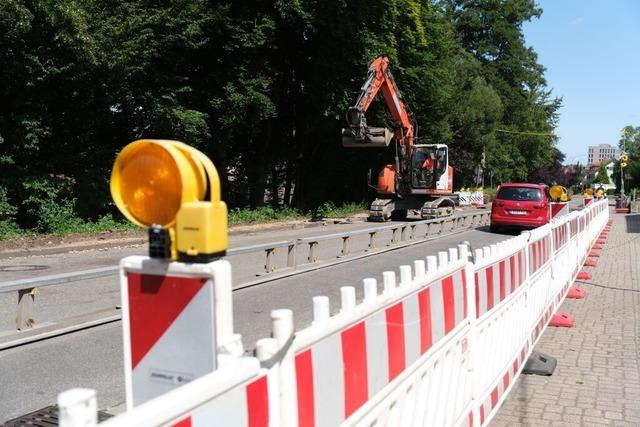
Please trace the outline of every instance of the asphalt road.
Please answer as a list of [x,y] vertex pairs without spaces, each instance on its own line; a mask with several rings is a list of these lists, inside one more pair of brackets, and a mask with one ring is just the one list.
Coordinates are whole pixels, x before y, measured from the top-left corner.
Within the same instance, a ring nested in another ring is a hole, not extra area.
[[[120,288],[117,273],[110,276],[39,288],[35,300],[33,312],[36,325],[44,326],[70,317],[111,310],[120,305]],[[146,245],[103,249],[87,250],[48,255],[21,257],[0,260],[0,282],[50,275],[117,265],[121,258],[132,255],[145,255],[147,250]],[[230,244],[231,248],[337,233],[341,233],[380,227],[378,223],[357,222],[353,223],[330,224],[300,229],[275,230],[230,236]],[[250,282],[264,275],[265,251],[225,257],[232,264],[234,285]],[[0,293],[0,336],[15,330],[17,292]],[[342,240],[337,238],[329,241],[320,242],[316,250],[321,261],[335,261],[341,249]],[[369,241],[368,232],[353,238],[351,244],[352,254],[365,250]],[[273,258],[279,268],[286,266],[287,251],[283,248],[277,251]],[[391,238],[391,231],[387,230],[378,236],[377,243],[380,247],[385,247]],[[299,263],[305,263],[308,255],[308,246],[302,245],[297,255]],[[3,266],[10,267],[9,271],[2,271]]]
[[[59,393],[73,387],[87,387],[97,389],[99,408],[121,407],[124,397],[121,324],[119,322],[0,352],[0,422],[54,403]],[[396,269],[401,265],[451,247],[466,239],[475,247],[502,240],[508,236],[493,234],[481,229],[441,238],[434,241],[398,249],[352,262],[341,264],[240,290],[234,291],[234,316],[237,332],[242,334],[245,348],[251,350],[257,339],[270,336],[270,310],[290,307],[294,312],[296,329],[302,329],[310,323],[312,316],[312,296],[325,295],[331,299],[332,312],[339,307],[339,287],[347,285],[356,286],[360,299],[362,279],[368,277],[380,277],[383,271]],[[87,298],[87,303],[95,304]]]

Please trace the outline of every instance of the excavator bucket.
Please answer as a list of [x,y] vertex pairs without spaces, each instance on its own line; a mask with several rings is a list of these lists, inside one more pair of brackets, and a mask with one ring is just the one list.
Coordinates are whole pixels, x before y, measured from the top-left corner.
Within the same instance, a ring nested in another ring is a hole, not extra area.
[[347,147],[366,148],[370,147],[375,148],[383,148],[389,145],[394,135],[392,131],[386,128],[377,128],[369,127],[362,138],[355,135],[354,134],[351,129],[347,128],[342,129],[342,146]]

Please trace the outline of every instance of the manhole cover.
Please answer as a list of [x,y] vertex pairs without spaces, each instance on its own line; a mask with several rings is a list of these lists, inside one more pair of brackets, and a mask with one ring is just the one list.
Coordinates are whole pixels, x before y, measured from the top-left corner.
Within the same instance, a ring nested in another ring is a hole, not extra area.
[[[9,421],[3,426],[8,427],[23,427],[27,426],[48,427],[53,427],[58,426],[58,409],[56,405],[52,405],[22,416]],[[98,422],[102,422],[113,416],[102,411],[98,411]]]
[[42,270],[50,268],[49,266],[43,265],[14,265],[12,266],[0,266],[0,272],[16,272],[33,271]]

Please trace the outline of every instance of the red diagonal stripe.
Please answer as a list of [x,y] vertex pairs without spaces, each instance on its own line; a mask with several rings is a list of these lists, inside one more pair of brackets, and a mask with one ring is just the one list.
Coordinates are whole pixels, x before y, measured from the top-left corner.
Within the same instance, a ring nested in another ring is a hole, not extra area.
[[404,320],[402,303],[401,302],[385,310],[387,326],[388,360],[388,377],[390,382],[405,369],[405,353],[404,330]]
[[444,306],[445,334],[448,334],[455,326],[455,302],[454,298],[453,277],[449,276],[442,280],[441,286]]
[[127,273],[130,326],[132,365],[134,369],[167,330],[202,287],[207,280],[200,278],[189,278],[131,273]]
[[248,421],[248,427],[269,427],[268,385],[266,376],[264,376],[249,384],[246,389],[246,394]]
[[499,262],[499,268],[500,290],[500,301],[504,300],[506,295],[506,291],[505,287],[506,285],[505,280],[505,262],[504,260]]
[[419,310],[420,318],[421,349],[421,354],[424,354],[432,345],[432,323],[431,318],[430,295],[430,288],[426,288],[418,293]]
[[343,331],[341,335],[343,359],[344,391],[345,407],[345,418],[347,418],[367,401],[368,397],[368,383],[367,366],[366,343],[366,331],[364,322],[361,322]]
[[510,274],[511,292],[514,292],[516,287],[515,266],[515,255],[514,255],[509,258],[510,266]]
[[466,274],[466,270],[463,268],[460,273],[462,277],[463,298],[463,305],[464,303],[463,314],[465,319],[467,318],[468,310],[467,305],[468,301],[467,296],[467,291]]
[[491,394],[491,403],[492,409],[495,409],[496,406],[498,401],[498,387],[494,388]]
[[485,273],[487,286],[487,311],[491,310],[494,304],[494,294],[493,271],[493,266],[490,266],[485,269]]
[[315,423],[313,369],[311,348],[295,356],[296,379],[297,391],[298,413],[298,425],[301,427],[314,427]]

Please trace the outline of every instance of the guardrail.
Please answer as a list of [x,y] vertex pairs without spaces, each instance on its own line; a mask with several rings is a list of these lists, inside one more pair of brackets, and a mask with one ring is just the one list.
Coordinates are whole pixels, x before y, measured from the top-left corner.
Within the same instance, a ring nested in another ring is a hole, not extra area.
[[[261,274],[256,280],[237,285],[236,289],[261,283],[279,278],[362,257],[378,254],[385,251],[423,242],[432,238],[485,225],[489,223],[490,211],[479,210],[452,217],[397,223],[341,233],[336,233],[232,248],[227,251],[226,257],[264,252],[265,256],[264,268]],[[20,331],[31,329],[35,323],[33,305],[38,288],[111,276],[118,274],[118,265],[94,269],[11,281],[0,283],[0,293],[17,292],[16,329]],[[321,243],[336,240],[343,242],[339,250],[329,258],[334,262],[322,264],[318,249]],[[351,245],[355,237],[369,235],[367,249],[357,254],[351,250]],[[278,249],[286,249],[287,255],[284,265],[278,265],[275,258]],[[386,241],[382,241],[385,233],[389,234]],[[108,321],[113,321],[110,315]],[[94,320],[91,325],[96,325]]]

